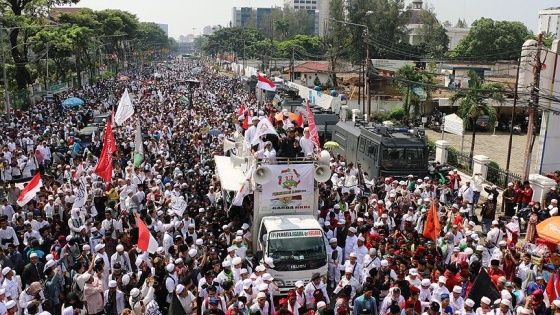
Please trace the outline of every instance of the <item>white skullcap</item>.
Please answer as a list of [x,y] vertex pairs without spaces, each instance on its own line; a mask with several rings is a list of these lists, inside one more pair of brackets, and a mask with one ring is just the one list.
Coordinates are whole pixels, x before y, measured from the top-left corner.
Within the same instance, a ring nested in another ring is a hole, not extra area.
[[140,294],[140,290],[138,288],[134,288],[130,291],[130,295],[134,298],[136,297]]

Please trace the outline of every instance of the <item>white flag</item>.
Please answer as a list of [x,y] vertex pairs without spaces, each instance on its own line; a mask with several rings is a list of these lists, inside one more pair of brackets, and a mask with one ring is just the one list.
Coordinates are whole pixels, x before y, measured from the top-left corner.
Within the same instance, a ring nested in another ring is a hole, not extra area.
[[269,118],[262,118],[259,122],[256,128],[256,133],[253,137],[250,144],[254,145],[259,144],[260,140],[261,141],[260,137],[266,134],[273,134],[277,136],[278,136],[278,134],[274,128],[272,124],[268,119]]
[[246,196],[252,191],[253,184],[252,183],[252,177],[255,167],[254,165],[248,170],[246,179],[242,184],[242,185],[232,201],[232,205],[235,206],[241,206],[244,198]]
[[75,200],[72,206],[72,208],[82,208],[85,204],[88,197],[88,194],[86,186],[86,181],[85,176],[81,176],[80,180],[80,184],[78,187],[75,191]]
[[127,88],[125,91],[121,98],[116,112],[114,116],[114,121],[117,125],[121,125],[129,118],[134,114],[134,108],[130,99]]

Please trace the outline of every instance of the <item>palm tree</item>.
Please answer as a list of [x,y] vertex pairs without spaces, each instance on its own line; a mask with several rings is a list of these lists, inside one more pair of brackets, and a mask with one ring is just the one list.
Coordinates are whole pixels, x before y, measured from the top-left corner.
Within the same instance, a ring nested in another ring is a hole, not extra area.
[[426,100],[431,100],[431,93],[433,89],[432,85],[434,85],[433,75],[431,73],[421,70],[416,69],[415,65],[411,64],[407,64],[396,71],[396,78],[399,87],[403,94],[403,108],[405,115],[405,119],[416,118],[420,115],[421,107],[421,100],[418,94],[412,89],[416,87],[421,87],[426,94]]
[[469,78],[470,88],[456,92],[450,99],[451,104],[455,105],[457,102],[459,107],[457,113],[462,119],[466,128],[472,128],[472,138],[469,159],[473,159],[476,134],[476,122],[479,117],[485,115],[489,115],[489,126],[494,126],[497,119],[497,113],[494,107],[488,105],[487,100],[492,99],[496,100],[501,103],[504,99],[503,93],[504,87],[501,83],[493,82],[483,83],[482,79],[472,70],[468,74]]

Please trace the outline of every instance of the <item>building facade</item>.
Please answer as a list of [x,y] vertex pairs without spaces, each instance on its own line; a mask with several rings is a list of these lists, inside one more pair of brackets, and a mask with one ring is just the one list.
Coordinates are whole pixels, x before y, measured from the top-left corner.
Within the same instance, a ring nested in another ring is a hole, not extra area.
[[538,33],[546,33],[553,34],[554,38],[559,39],[560,37],[560,7],[554,7],[538,11],[539,18]]

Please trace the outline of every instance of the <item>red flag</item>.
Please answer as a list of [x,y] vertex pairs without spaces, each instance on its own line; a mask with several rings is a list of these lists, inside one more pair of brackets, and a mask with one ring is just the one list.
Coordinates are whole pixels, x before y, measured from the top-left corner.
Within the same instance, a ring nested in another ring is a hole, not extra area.
[[136,215],[136,220],[139,232],[138,238],[138,242],[137,247],[143,251],[151,253],[155,253],[158,247],[157,241],[150,232],[148,228],[144,222]]
[[23,207],[24,206],[35,197],[37,193],[43,185],[40,173],[37,173],[21,192],[16,202],[19,206]]
[[242,125],[242,128],[246,130],[249,128],[249,120],[250,118],[248,114],[245,117],[244,121]]
[[441,226],[440,224],[436,206],[434,202],[433,201],[428,212],[424,229],[423,234],[425,237],[434,241],[436,240],[436,239],[439,235],[441,231]]
[[110,182],[112,175],[113,169],[112,154],[116,151],[116,147],[113,133],[111,127],[111,123],[112,122],[108,121],[106,126],[102,151],[96,167],[94,173],[103,178],[106,182]]
[[301,111],[300,110],[297,120],[297,127],[299,128],[303,127],[303,115]]
[[244,113],[245,109],[245,108],[244,104],[242,104],[238,112],[238,116],[240,116]]
[[547,284],[545,291],[549,301],[553,301],[554,300],[559,296],[560,296],[560,282],[559,275],[560,271],[556,271],[558,272],[551,274],[550,278]]
[[258,80],[257,87],[268,91],[276,91],[276,87],[274,83],[263,75],[259,73],[258,76]]
[[308,99],[307,104],[307,113],[308,125],[310,133],[310,136],[311,140],[317,148],[320,148],[320,143],[318,133],[315,122],[313,114],[310,108],[310,104]]

